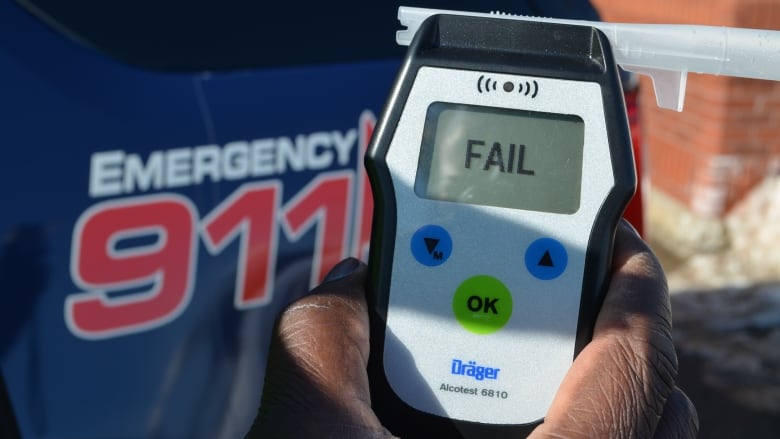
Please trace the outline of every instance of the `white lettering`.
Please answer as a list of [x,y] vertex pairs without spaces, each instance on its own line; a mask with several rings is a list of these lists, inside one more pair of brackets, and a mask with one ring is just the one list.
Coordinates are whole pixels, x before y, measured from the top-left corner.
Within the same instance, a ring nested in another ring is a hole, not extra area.
[[128,155],[125,161],[124,178],[124,183],[123,188],[125,192],[131,192],[136,188],[142,191],[146,191],[150,189],[159,189],[163,187],[164,165],[164,161],[163,152],[156,151],[151,153],[145,167],[141,157],[135,154]]
[[177,149],[169,150],[167,155],[166,172],[166,182],[168,187],[177,187],[186,186],[192,184],[191,163],[191,148],[179,148]]
[[252,142],[252,153],[253,157],[252,166],[252,176],[258,177],[270,175],[276,173],[274,147],[275,145],[272,139],[260,139]]
[[307,157],[309,168],[317,170],[324,169],[330,166],[333,160],[333,156],[332,151],[326,149],[331,144],[331,137],[329,133],[321,132],[313,133],[308,137],[308,141],[306,147]]
[[208,175],[212,182],[216,182],[220,180],[220,147],[217,145],[208,145],[194,149],[192,176],[193,184],[201,184]]
[[104,151],[92,154],[90,161],[89,196],[94,197],[113,196],[141,191],[158,190],[201,184],[208,178],[211,182],[240,180],[255,177],[262,177],[309,170],[318,171],[334,166],[347,166],[352,158],[352,153],[357,141],[357,129],[352,129],[345,132],[333,131],[319,131],[307,135],[301,134],[294,137],[279,137],[230,142],[222,146],[215,144],[151,151],[145,160],[140,154],[129,154],[121,150]]
[[90,197],[97,197],[121,194],[122,190],[121,182],[122,170],[121,166],[125,155],[123,151],[120,150],[92,153],[90,167],[89,192]]
[[223,177],[227,180],[233,180],[246,178],[248,176],[249,164],[249,143],[241,141],[239,142],[232,142],[225,145],[224,150],[223,167],[222,165]]
[[338,164],[344,166],[349,162],[352,147],[355,145],[357,137],[357,129],[350,129],[343,135],[338,131],[334,131],[331,133],[333,140],[333,146],[335,147],[337,154],[337,158]]
[[304,163],[305,157],[301,150],[303,150],[302,145],[305,141],[305,136],[300,135],[296,137],[295,145],[290,138],[284,137],[277,138],[277,158],[276,162],[277,172],[282,173],[286,172],[286,164],[289,163],[291,169],[295,171],[300,171],[304,169]]

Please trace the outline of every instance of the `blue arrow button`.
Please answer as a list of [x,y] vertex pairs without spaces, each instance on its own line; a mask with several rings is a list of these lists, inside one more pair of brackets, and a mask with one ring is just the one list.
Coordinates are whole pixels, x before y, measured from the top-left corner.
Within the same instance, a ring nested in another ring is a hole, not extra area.
[[436,225],[425,225],[417,230],[412,237],[411,244],[411,250],[413,255],[418,262],[424,265],[433,267],[443,264],[450,256],[452,252],[452,241],[450,235],[443,227]]
[[565,247],[557,240],[550,238],[540,238],[530,244],[526,251],[525,258],[525,265],[529,272],[535,277],[541,280],[551,280],[560,276],[566,269],[568,262],[568,256]]

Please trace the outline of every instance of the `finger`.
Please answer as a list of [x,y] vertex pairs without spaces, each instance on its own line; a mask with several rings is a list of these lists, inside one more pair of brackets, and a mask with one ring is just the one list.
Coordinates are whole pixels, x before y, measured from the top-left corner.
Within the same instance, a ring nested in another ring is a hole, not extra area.
[[543,424],[537,429],[539,434],[556,434],[586,437],[652,437],[663,411],[667,398],[672,391],[677,371],[677,362],[671,335],[671,315],[666,281],[658,261],[630,225],[621,224],[616,233],[612,279],[595,325],[593,339],[579,354],[564,380]]
[[699,426],[698,416],[695,408],[690,400],[681,389],[675,387],[668,398],[662,415],[654,436],[657,439],[678,439],[696,438],[698,434]]
[[361,437],[372,437],[371,431],[383,432],[383,428],[371,410],[368,380],[365,372],[369,351],[369,326],[364,291],[367,270],[365,265],[354,259],[349,259],[337,264],[321,285],[313,290],[311,294],[290,305],[281,315],[273,332],[261,408],[255,423],[255,430],[262,428],[266,436],[272,436],[268,431],[274,431],[278,437],[294,432],[296,437],[307,437],[308,430],[313,436],[325,437],[329,435],[347,437],[349,431],[360,432]]

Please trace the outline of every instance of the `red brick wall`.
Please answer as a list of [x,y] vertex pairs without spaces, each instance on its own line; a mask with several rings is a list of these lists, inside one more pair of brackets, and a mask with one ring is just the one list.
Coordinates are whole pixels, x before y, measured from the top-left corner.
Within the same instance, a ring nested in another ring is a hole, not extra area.
[[[652,182],[652,189],[662,191],[682,203],[696,214],[708,217],[722,217],[744,194],[767,174],[777,172],[780,165],[780,82],[689,74],[684,112],[657,109],[650,79],[642,78],[641,103],[645,168]],[[677,23],[780,29],[780,0],[659,0],[648,2],[630,2],[623,0],[592,0],[605,20],[616,22]]]

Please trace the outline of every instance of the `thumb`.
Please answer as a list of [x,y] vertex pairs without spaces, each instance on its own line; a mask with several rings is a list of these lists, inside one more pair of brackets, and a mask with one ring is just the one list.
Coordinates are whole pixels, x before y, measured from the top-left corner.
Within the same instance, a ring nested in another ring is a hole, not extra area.
[[384,429],[370,408],[370,397],[366,368],[369,351],[369,328],[364,286],[367,273],[366,266],[355,259],[348,259],[336,265],[321,284],[307,296],[293,303],[281,314],[273,331],[261,407],[250,435],[257,434],[263,437],[349,437],[348,431],[360,432],[359,437],[372,437],[371,432],[383,433]]

